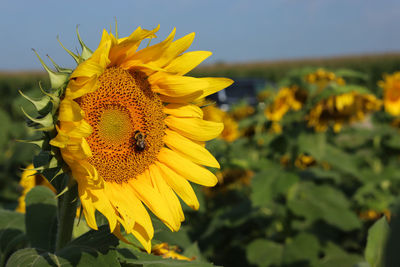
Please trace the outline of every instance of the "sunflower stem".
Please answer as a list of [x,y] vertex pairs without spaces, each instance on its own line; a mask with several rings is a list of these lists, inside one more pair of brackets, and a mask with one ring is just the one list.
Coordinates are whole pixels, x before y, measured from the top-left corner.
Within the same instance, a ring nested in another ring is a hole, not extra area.
[[58,226],[56,239],[55,250],[57,251],[63,248],[72,238],[72,233],[74,225],[74,221],[76,216],[77,202],[77,184],[75,183],[72,185],[70,185],[68,190],[62,195],[58,199]]

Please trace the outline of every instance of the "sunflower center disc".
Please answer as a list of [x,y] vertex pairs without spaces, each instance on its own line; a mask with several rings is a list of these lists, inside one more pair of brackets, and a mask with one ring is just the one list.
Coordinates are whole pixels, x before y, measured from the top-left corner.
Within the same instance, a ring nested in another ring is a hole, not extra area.
[[97,90],[83,96],[77,101],[85,113],[85,120],[93,127],[93,132],[87,139],[93,155],[88,160],[96,169],[103,180],[121,183],[137,176],[145,171],[157,158],[158,153],[164,145],[163,138],[165,129],[163,107],[162,103],[157,94],[152,91],[144,74],[140,72],[130,72],[117,67],[107,68],[99,78],[99,86]]

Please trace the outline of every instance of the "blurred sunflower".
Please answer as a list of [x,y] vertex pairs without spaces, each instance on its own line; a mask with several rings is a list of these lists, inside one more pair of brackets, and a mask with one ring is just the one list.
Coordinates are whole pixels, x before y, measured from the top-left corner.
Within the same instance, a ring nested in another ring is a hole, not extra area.
[[194,32],[174,41],[175,29],[163,42],[137,50],[143,40],[155,38],[159,27],[152,30],[146,30],[139,27],[129,37],[121,38],[104,30],[99,46],[86,60],[78,60],[78,66],[69,77],[67,86],[59,107],[57,135],[50,143],[54,146],[59,147],[64,160],[69,166],[78,184],[78,192],[86,221],[91,228],[97,229],[95,214],[96,210],[103,214],[108,220],[111,231],[121,238],[120,229],[121,224],[127,233],[132,233],[141,243],[147,251],[151,252],[151,242],[154,232],[151,219],[143,203],[173,231],[177,231],[184,218],[181,206],[176,194],[191,208],[198,209],[199,203],[188,180],[205,186],[214,186],[218,181],[215,175],[201,165],[219,168],[218,162],[203,146],[204,142],[219,136],[223,129],[223,124],[203,120],[203,110],[193,103],[232,84],[232,80],[223,78],[196,78],[183,76],[212,54],[205,51],[183,52],[188,49],[194,38]]
[[16,209],[16,211],[23,213],[25,213],[26,206],[25,202],[25,198],[27,194],[33,187],[41,185],[47,187],[53,191],[55,194],[56,190],[55,189],[42,175],[38,174],[34,168],[33,164],[30,164],[23,172],[21,176],[21,178],[19,184],[22,188],[22,191],[20,196],[18,199],[18,205]]
[[384,95],[383,99],[385,111],[392,115],[396,116],[400,115],[400,72],[396,72],[391,75],[388,75],[384,76],[384,81],[380,81],[378,84],[384,91]]
[[270,129],[273,133],[282,133],[282,128],[279,122],[288,111],[292,110],[297,111],[301,109],[307,97],[306,92],[300,89],[298,86],[295,85],[290,87],[284,87],[280,88],[277,94],[274,99],[273,103],[267,107],[264,111],[265,116],[272,122]]
[[163,258],[170,258],[179,260],[192,261],[196,258],[195,257],[189,258],[178,253],[178,248],[173,246],[172,247],[167,243],[161,243],[152,247],[151,252],[151,253],[155,255],[160,256]]
[[320,90],[326,87],[329,83],[334,82],[338,84],[339,85],[345,85],[346,83],[344,79],[335,75],[335,73],[331,72],[325,70],[320,68],[315,71],[315,72],[307,74],[305,77],[305,79],[308,83],[317,85],[317,86]]
[[223,123],[224,127],[223,131],[222,132],[218,137],[228,142],[232,142],[236,140],[240,136],[238,126],[238,124],[230,114],[218,108],[213,105],[207,105],[207,106],[203,108],[204,118],[206,120],[210,121]]
[[307,117],[309,127],[313,127],[317,131],[325,131],[331,123],[333,125],[334,132],[339,132],[344,124],[348,124],[357,121],[363,120],[366,114],[380,109],[381,105],[381,101],[371,94],[362,94],[354,91],[352,92],[331,96],[318,102],[310,111]]
[[316,161],[312,156],[301,153],[296,159],[295,162],[295,166],[300,169],[304,170],[312,166],[316,165]]
[[250,115],[254,114],[255,110],[253,107],[247,104],[243,104],[245,105],[241,105],[233,109],[230,113],[230,114],[234,120],[238,121],[250,116]]

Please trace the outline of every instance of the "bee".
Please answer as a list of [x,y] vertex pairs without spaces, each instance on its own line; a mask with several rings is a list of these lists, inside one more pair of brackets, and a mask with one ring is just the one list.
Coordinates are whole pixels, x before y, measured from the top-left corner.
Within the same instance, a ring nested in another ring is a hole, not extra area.
[[134,133],[134,137],[135,147],[137,151],[143,151],[146,147],[145,135],[140,131],[139,130]]

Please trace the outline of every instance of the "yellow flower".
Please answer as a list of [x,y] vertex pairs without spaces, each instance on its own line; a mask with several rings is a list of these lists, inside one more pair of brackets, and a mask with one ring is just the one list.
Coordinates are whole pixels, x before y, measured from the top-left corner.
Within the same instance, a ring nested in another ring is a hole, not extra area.
[[280,88],[274,100],[274,102],[265,109],[264,113],[267,118],[272,121],[280,121],[285,114],[290,110],[296,110],[294,111],[300,110],[306,97],[303,91],[296,86],[286,87]]
[[194,32],[174,41],[175,29],[164,41],[138,50],[142,40],[155,38],[159,27],[152,30],[146,30],[139,27],[128,37],[120,38],[104,30],[99,46],[87,60],[80,62],[69,78],[64,97],[60,103],[57,130],[57,136],[51,140],[51,145],[59,147],[64,160],[69,166],[78,184],[78,192],[86,221],[91,228],[96,229],[95,211],[100,211],[108,220],[111,232],[122,238],[120,234],[121,224],[127,233],[132,233],[150,253],[154,231],[150,217],[144,205],[158,217],[173,231],[177,231],[185,217],[176,194],[191,208],[198,209],[199,203],[189,181],[206,186],[214,186],[218,179],[202,165],[218,168],[219,164],[215,159],[203,146],[204,142],[216,137],[223,131],[223,124],[203,120],[203,110],[193,103],[232,84],[232,80],[224,78],[196,78],[183,76],[212,54],[205,51],[196,51],[184,53],[190,46],[194,38]]
[[316,163],[315,159],[311,156],[301,153],[296,159],[295,162],[295,166],[298,168],[303,170],[308,168],[309,167],[314,166]]
[[158,256],[162,256],[162,258],[170,258],[179,260],[192,261],[196,258],[193,258],[195,257],[189,258],[180,254],[175,251],[177,251],[177,247],[171,247],[166,243],[160,243],[160,244],[153,246],[151,250],[151,253]]
[[357,121],[363,120],[366,114],[380,109],[381,105],[381,101],[371,94],[361,94],[357,92],[350,92],[348,93],[331,96],[317,103],[310,111],[307,117],[309,127],[313,127],[317,131],[325,131],[329,125],[333,124],[333,129],[335,132],[339,132],[344,124],[348,124]]
[[346,84],[345,80],[341,77],[336,77],[336,75],[332,72],[327,71],[323,69],[319,69],[312,73],[311,73],[305,76],[305,79],[308,83],[317,85],[320,90],[321,90],[326,87],[329,83],[334,82],[338,84],[339,85],[344,85]]
[[376,220],[380,218],[384,215],[389,222],[391,218],[391,214],[390,210],[386,209],[382,211],[382,212],[371,209],[369,210],[363,211],[359,213],[359,218],[363,220]]
[[222,132],[219,137],[220,138],[228,142],[232,142],[239,138],[239,134],[238,125],[236,121],[226,112],[212,105],[209,105],[202,109],[204,114],[204,119],[207,120],[215,122],[219,122],[223,123],[224,127],[223,131]]
[[34,171],[34,167],[31,163],[23,172],[21,176],[20,185],[22,187],[22,191],[21,195],[18,199],[18,205],[16,209],[16,211],[23,213],[25,213],[26,206],[25,202],[25,198],[28,192],[34,187],[40,185],[45,186],[52,190],[53,192],[57,192],[56,191],[52,185],[45,178],[39,174],[38,175],[35,169]]
[[384,81],[381,81],[378,83],[380,87],[382,87],[384,91],[384,95],[383,99],[384,103],[385,111],[392,115],[396,116],[400,115],[400,72],[395,72],[395,73],[391,75],[387,75],[384,77]]
[[234,120],[238,121],[243,119],[253,114],[254,114],[255,111],[253,107],[246,104],[247,105],[242,105],[238,107],[237,107],[232,111],[230,113]]
[[249,186],[254,175],[254,172],[250,170],[240,169],[234,168],[236,169],[232,169],[228,168],[230,169],[225,169],[221,171],[217,171],[216,175],[220,183],[216,187],[210,188],[204,188],[204,192],[208,197],[212,197],[217,195],[221,193],[225,193],[231,190],[234,190],[239,188],[243,188],[243,186]]

